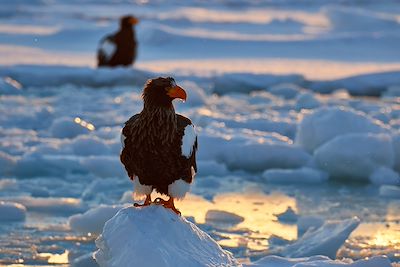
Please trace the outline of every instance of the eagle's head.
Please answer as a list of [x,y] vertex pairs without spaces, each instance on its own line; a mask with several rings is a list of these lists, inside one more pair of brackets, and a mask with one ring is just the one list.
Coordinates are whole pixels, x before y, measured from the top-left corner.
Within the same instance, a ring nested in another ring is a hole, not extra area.
[[177,99],[175,98],[181,99],[185,101],[187,96],[185,91],[180,87],[176,84],[175,80],[171,77],[163,78],[165,77],[159,77],[154,79],[148,80],[143,91],[143,97],[145,106],[160,107],[168,107],[166,108],[172,107],[172,100]]
[[121,17],[120,22],[121,29],[122,28],[129,28],[139,23],[139,21],[136,17],[129,15],[123,17]]

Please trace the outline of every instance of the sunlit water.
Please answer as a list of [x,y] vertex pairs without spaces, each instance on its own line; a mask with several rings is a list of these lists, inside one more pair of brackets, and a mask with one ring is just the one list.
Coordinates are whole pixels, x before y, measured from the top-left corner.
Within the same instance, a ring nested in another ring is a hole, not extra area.
[[[299,216],[316,215],[328,220],[339,220],[357,216],[361,219],[361,223],[338,252],[338,258],[347,257],[355,259],[381,254],[387,255],[393,261],[400,260],[399,250],[400,246],[400,201],[381,198],[377,196],[376,188],[364,185],[352,185],[332,184],[315,187],[266,185],[255,182],[245,182],[242,188],[229,192],[216,194],[212,199],[206,199],[198,195],[191,194],[184,201],[176,203],[183,215],[193,221],[204,230],[217,240],[220,245],[233,253],[242,260],[257,259],[259,253],[265,254],[277,247],[276,240],[286,243],[297,239],[297,227],[295,222],[280,222],[276,216],[283,212],[290,206]],[[71,231],[66,224],[67,218],[44,213],[35,213],[29,212],[25,223],[5,223],[0,226],[0,264],[16,264],[12,266],[55,266],[64,266],[79,256],[95,250],[94,241],[95,235],[80,235]],[[207,216],[210,211],[225,211],[236,215],[233,220],[216,220]],[[271,243],[271,238],[276,241]],[[230,183],[229,179],[225,183]]]

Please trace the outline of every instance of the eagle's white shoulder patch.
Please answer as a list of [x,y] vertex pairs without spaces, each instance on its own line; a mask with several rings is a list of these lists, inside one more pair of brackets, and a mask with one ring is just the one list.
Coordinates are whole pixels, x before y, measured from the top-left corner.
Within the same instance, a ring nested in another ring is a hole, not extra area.
[[120,137],[122,148],[125,148],[125,142],[126,136],[123,135],[122,130],[121,132],[121,136]]
[[190,157],[193,151],[195,142],[196,141],[197,135],[193,124],[189,124],[191,125],[187,125],[184,130],[184,134],[182,140],[182,145],[181,147],[182,155],[188,158]]
[[112,42],[108,40],[105,40],[101,45],[101,49],[104,55],[106,56],[107,60],[111,59],[116,50],[116,45]]

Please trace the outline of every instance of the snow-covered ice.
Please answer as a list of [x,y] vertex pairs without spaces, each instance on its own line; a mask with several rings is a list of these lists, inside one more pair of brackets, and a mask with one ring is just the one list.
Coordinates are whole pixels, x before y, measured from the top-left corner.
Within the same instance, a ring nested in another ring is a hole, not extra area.
[[303,183],[310,184],[326,182],[329,178],[329,176],[326,172],[306,167],[298,169],[270,169],[265,171],[262,175],[262,179],[267,182],[276,183],[288,184],[297,183]]
[[304,257],[316,255],[322,255],[327,256],[332,259],[335,259],[338,250],[358,225],[359,225],[360,221],[357,217],[339,222],[326,222],[320,227],[316,229],[310,229],[295,242],[283,248],[280,254],[292,258]]
[[292,207],[289,206],[286,211],[282,212],[284,213],[276,214],[278,220],[284,223],[294,223],[298,220],[298,216],[295,211],[294,211]]
[[105,223],[115,215],[123,206],[121,205],[105,206],[107,205],[101,205],[87,211],[83,214],[76,214],[68,218],[68,222],[69,226],[75,231],[86,233],[100,234],[101,233]]
[[131,207],[120,210],[112,219],[107,222],[102,233],[96,241],[96,245],[99,249],[93,254],[98,264],[103,267],[120,266],[130,266],[135,265],[152,267],[161,266],[200,266],[240,266],[230,253],[225,251],[208,235],[192,223],[170,211],[160,206],[153,206],[145,208],[135,208]]
[[399,186],[389,185],[383,185],[379,188],[379,192],[381,196],[385,197],[396,198],[400,198],[400,188]]
[[315,159],[319,167],[327,172],[333,177],[343,177],[358,180],[368,179],[378,168],[383,167],[393,168],[394,158],[394,154],[392,141],[390,136],[385,134],[377,134],[353,133],[339,136],[319,147],[315,152]]
[[22,205],[18,203],[0,201],[0,222],[17,221],[21,221],[25,220],[26,214],[26,208]]
[[205,216],[206,223],[211,224],[229,224],[234,225],[244,221],[244,218],[236,214],[224,211],[218,210],[208,210]]
[[322,145],[338,136],[351,133],[383,133],[387,132],[383,123],[377,120],[374,120],[365,114],[365,113],[342,107],[338,107],[328,108],[324,107],[316,110],[310,114],[305,116],[299,125],[296,137],[296,143],[302,146],[308,151],[312,152]]

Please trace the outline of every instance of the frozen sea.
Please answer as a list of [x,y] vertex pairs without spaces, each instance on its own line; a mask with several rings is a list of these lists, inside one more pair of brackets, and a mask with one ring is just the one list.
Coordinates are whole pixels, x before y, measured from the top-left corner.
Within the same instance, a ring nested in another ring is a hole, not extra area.
[[[193,119],[199,135],[198,174],[189,196],[177,205],[185,217],[194,222],[242,262],[249,263],[271,253],[291,257],[313,256],[303,249],[313,244],[299,241],[310,226],[318,229],[325,222],[343,222],[360,219],[351,230],[346,229],[349,239],[334,243],[338,246],[337,254],[327,250],[317,251],[332,258],[355,260],[385,254],[395,267],[400,261],[400,3],[394,0],[368,1],[254,0],[188,1],[24,0],[0,1],[0,266],[97,266],[86,257],[96,249],[94,242],[104,223],[121,208],[132,203],[132,186],[119,160],[121,127],[128,118],[142,109],[141,91],[146,79],[171,74],[188,93],[188,102],[175,102],[176,111]],[[95,69],[95,53],[98,42],[103,36],[116,30],[118,17],[135,13],[141,20],[136,30],[139,43],[139,56],[134,68]]]

